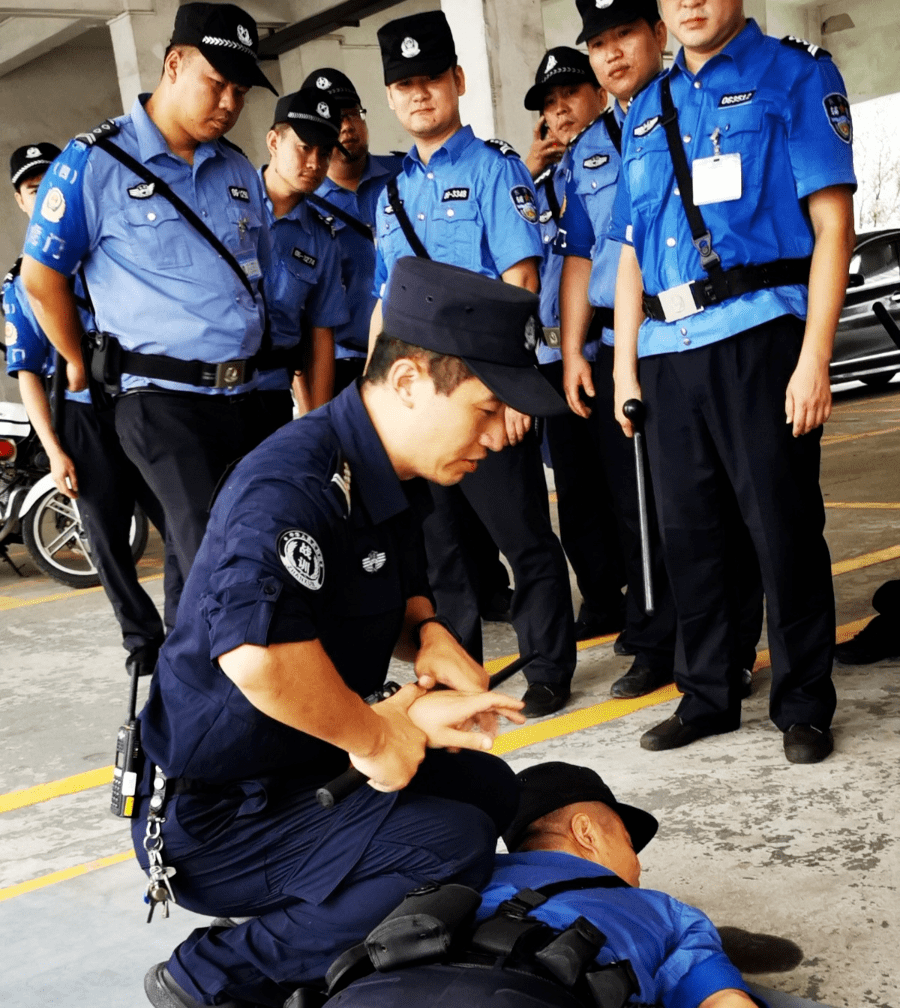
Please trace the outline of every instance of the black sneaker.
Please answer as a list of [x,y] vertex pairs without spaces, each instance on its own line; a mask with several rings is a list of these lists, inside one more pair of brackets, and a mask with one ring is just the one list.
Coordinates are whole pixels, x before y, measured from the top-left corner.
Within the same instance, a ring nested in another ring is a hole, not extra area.
[[674,681],[672,670],[655,670],[644,664],[640,660],[636,660],[628,671],[611,685],[610,695],[615,698],[636,698],[653,692],[657,689]]
[[795,724],[785,731],[783,737],[784,754],[789,762],[797,764],[811,764],[820,762],[829,756],[833,750],[833,736],[830,729],[822,730],[806,724]]
[[522,699],[526,705],[521,712],[526,718],[537,718],[551,714],[559,710],[566,704],[570,697],[569,687],[547,683],[534,683],[529,685]]

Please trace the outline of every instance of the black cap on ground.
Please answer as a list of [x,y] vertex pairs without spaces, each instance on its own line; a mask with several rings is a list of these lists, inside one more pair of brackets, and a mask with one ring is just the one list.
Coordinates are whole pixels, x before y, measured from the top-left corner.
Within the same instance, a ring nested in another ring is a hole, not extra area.
[[276,105],[274,123],[289,123],[294,131],[304,142],[319,146],[338,146],[337,141],[340,130],[340,110],[336,102],[315,88],[303,88],[298,91],[280,98]]
[[302,89],[313,88],[323,93],[329,98],[340,108],[350,107],[356,105],[361,105],[361,99],[353,84],[347,76],[340,71],[333,68],[325,67],[311,72],[302,83]]
[[599,85],[587,55],[571,47],[561,46],[548,50],[542,59],[535,76],[535,83],[526,94],[524,101],[524,108],[535,111],[542,111],[546,94],[553,87],[559,84],[574,84],[589,83],[599,88]]
[[237,5],[196,2],[185,4],[178,9],[170,45],[184,44],[196,47],[215,69],[229,81],[245,87],[264,86],[277,95],[277,91],[258,67],[258,34],[255,20]]
[[525,414],[542,416],[568,413],[567,405],[537,369],[535,350],[540,333],[538,296],[526,290],[452,265],[415,257],[403,257],[395,264],[384,299],[384,333],[423,348],[462,358],[469,368],[502,402]]
[[659,20],[657,0],[576,0],[576,5],[583,22],[583,28],[575,43],[580,44],[611,28],[643,18],[652,24]]
[[17,190],[22,183],[35,176],[44,174],[51,163],[61,152],[60,148],[53,144],[45,142],[39,142],[17,148],[10,157],[10,173],[12,186]]
[[630,836],[635,852],[640,852],[650,841],[657,832],[658,822],[650,813],[616,801],[614,794],[597,773],[589,768],[556,761],[536,765],[517,774],[520,791],[520,802],[517,815],[502,836],[508,851],[514,852],[525,836],[530,825],[542,817],[566,806],[582,802],[602,802],[618,814]]
[[442,73],[457,62],[454,40],[448,22],[442,10],[424,12],[391,21],[382,27],[377,34],[381,51],[384,73],[384,83],[388,85],[405,78],[424,75],[433,76]]

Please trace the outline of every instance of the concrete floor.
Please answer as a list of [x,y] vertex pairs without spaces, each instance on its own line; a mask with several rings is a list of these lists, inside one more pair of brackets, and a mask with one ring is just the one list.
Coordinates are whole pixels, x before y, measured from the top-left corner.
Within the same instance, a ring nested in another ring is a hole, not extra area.
[[[585,763],[600,771],[620,798],[651,810],[662,821],[659,835],[643,854],[645,887],[660,888],[702,908],[717,922],[789,936],[804,949],[805,959],[793,972],[753,977],[759,983],[841,1008],[900,1008],[897,817],[900,796],[898,750],[900,678],[897,662],[835,670],[839,700],[833,757],[816,767],[786,764],[779,735],[766,717],[768,668],[759,667],[741,730],[668,753],[647,753],[638,747],[639,734],[671,713],[676,701],[660,693],[629,714],[605,704],[610,683],[628,667],[607,642],[582,650],[571,705],[561,715],[510,733],[499,743],[516,770],[550,757]],[[145,878],[132,860],[116,861],[130,846],[126,827],[108,813],[108,787],[94,786],[0,813],[0,936],[5,954],[0,979],[0,1004],[14,1008],[144,1008],[141,977],[204,919],[179,910],[147,927],[141,895]],[[26,560],[24,580],[0,563],[0,682],[5,760],[0,768],[0,811],[11,805],[10,793],[107,767],[127,696],[116,626],[102,592],[72,592],[39,575]],[[835,414],[827,428],[822,481],[828,504],[828,537],[835,563],[859,558],[858,566],[835,576],[839,626],[851,627],[871,614],[869,599],[880,582],[900,575],[900,480],[900,385],[880,392],[857,388],[836,395]],[[516,640],[504,624],[487,626],[487,657],[513,655]],[[142,565],[153,597],[161,600],[160,548],[154,542]],[[847,508],[847,503],[890,503],[894,508]],[[523,682],[512,679],[507,691],[519,693]]]

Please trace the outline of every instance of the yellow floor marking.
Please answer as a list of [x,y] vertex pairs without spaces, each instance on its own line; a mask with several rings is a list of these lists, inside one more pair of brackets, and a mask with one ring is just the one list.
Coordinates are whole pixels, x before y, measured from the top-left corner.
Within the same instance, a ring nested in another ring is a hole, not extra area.
[[825,435],[822,439],[823,446],[856,440],[900,431],[900,426],[895,426],[876,430],[852,434],[836,435]]
[[[542,741],[572,733],[618,718],[645,707],[659,704],[678,697],[680,693],[673,684],[662,688],[647,696],[631,700],[611,700],[509,732],[497,739],[491,751],[498,756]],[[133,851],[126,851],[0,889],[0,902],[39,889],[103,868],[124,862],[134,857]],[[841,626],[837,629],[836,640],[840,643],[850,638],[869,622],[870,616]],[[770,660],[767,650],[758,654],[754,672],[769,666]],[[495,671],[510,659],[499,658],[485,664],[489,671]],[[599,638],[597,643],[615,639],[611,637]]]
[[77,793],[84,790],[105,785],[111,781],[113,768],[112,765],[78,774],[59,780],[6,794],[0,796],[0,813],[39,803],[59,796]]
[[900,557],[900,545],[895,545],[887,548],[837,562],[832,564],[832,575],[836,576]]
[[134,858],[134,852],[130,850],[123,852],[42,876],[28,881],[0,889],[0,901],[4,901],[57,883],[66,881],[84,874],[120,863]]
[[900,509],[900,502],[825,502],[825,508],[852,509]]
[[[8,610],[71,598],[78,597],[89,594],[103,592],[102,586],[95,586],[29,599],[23,599],[10,596],[0,596],[0,611]],[[139,582],[144,583],[162,579],[164,575],[160,573],[139,577]]]

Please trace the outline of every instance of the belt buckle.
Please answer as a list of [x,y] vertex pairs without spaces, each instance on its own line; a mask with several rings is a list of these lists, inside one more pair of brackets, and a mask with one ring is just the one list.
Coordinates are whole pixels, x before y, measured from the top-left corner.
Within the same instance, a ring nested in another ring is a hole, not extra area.
[[246,360],[234,360],[220,363],[216,365],[214,388],[233,388],[244,383],[245,380]]
[[561,335],[559,327],[543,327],[543,341],[545,345],[550,348],[559,348],[561,344]]
[[661,292],[657,296],[666,322],[673,322],[703,311],[703,306],[697,306],[691,289],[692,283],[688,282]]

